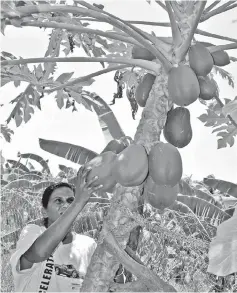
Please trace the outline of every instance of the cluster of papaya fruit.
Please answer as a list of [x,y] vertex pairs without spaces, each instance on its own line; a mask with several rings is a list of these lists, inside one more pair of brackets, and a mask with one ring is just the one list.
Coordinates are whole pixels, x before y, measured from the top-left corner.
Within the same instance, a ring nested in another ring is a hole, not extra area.
[[146,180],[145,184],[147,201],[155,207],[161,209],[167,207],[173,203],[176,199],[178,190],[177,187],[182,175],[182,161],[180,153],[175,147],[168,143],[159,142],[153,146],[148,156],[146,149],[142,145],[131,143],[130,145],[126,145],[122,140],[112,140],[102,152],[102,153],[87,163],[86,167],[88,166],[93,167],[88,176],[88,181],[95,176],[99,177],[97,183],[102,184],[103,186],[102,190],[106,192],[113,192],[114,186],[118,183],[125,187],[131,187],[140,185]]
[[[189,61],[189,65],[181,65],[172,68],[168,74],[168,91],[169,97],[177,107],[173,107],[168,113],[166,122],[163,131],[164,136],[167,142],[178,148],[182,148],[188,145],[192,138],[192,130],[189,110],[184,107],[193,103],[199,98],[205,100],[209,100],[215,97],[217,90],[217,85],[215,81],[207,76],[212,71],[213,65],[222,66],[228,65],[230,63],[230,59],[227,53],[223,50],[218,52],[210,53],[207,47],[214,46],[213,44],[204,42],[197,42],[196,44],[191,46],[188,53]],[[138,103],[141,107],[145,107],[150,92],[155,80],[155,76],[153,74],[147,73],[137,87],[135,97]],[[156,58],[149,51],[134,45],[132,52],[132,57],[135,59],[143,59],[151,61]]]

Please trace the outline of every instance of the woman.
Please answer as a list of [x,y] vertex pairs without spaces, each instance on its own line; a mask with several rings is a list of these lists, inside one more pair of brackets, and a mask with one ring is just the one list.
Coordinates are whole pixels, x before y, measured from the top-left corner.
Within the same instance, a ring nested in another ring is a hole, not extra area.
[[90,237],[72,232],[72,224],[84,207],[89,199],[92,193],[103,187],[95,184],[98,177],[94,177],[91,181],[87,182],[87,177],[88,173],[91,169],[82,167],[79,171],[77,184],[75,189],[69,184],[64,182],[47,187],[42,198],[42,211],[45,218],[45,227],[32,224],[27,225],[22,231],[18,241],[15,253],[12,256],[10,261],[12,268],[16,292],[66,292],[79,291],[84,276],[93,254],[96,247],[96,242]]

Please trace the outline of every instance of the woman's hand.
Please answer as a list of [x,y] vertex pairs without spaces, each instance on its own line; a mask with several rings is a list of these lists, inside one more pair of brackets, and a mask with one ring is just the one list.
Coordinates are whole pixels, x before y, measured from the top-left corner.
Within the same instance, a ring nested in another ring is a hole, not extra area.
[[93,183],[97,181],[98,177],[97,176],[93,178],[89,181],[87,181],[87,177],[89,172],[91,171],[91,167],[86,168],[85,166],[81,166],[77,174],[76,194],[76,198],[75,199],[79,201],[83,201],[86,204],[92,194],[97,191],[103,187],[103,185],[98,185],[92,186]]

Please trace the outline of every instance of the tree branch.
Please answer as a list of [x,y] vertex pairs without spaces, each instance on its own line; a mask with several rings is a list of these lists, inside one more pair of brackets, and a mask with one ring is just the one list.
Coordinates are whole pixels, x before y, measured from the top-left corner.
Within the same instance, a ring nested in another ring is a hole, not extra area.
[[202,31],[204,30],[197,29],[195,33],[198,34],[209,37],[220,39],[229,41],[233,42],[237,42],[237,39],[235,39],[219,35],[213,34],[208,32]]
[[[23,26],[39,27],[52,28],[56,28],[65,29],[69,31],[73,31],[81,33],[87,33],[94,34],[106,37],[107,38],[113,39],[132,44],[136,45],[140,45],[141,44],[132,38],[116,34],[109,32],[104,32],[104,31],[87,28],[75,25],[63,23],[50,22],[46,22],[34,21],[35,22],[28,21],[24,21],[20,24]],[[11,25],[11,24],[10,20],[6,21],[6,24]]]
[[217,1],[215,1],[204,10],[203,14],[205,14],[211,10],[213,9],[211,8],[214,8],[217,4],[218,6],[218,3],[222,1],[219,0]]
[[140,279],[146,286],[154,291],[159,292],[176,292],[176,291],[173,286],[172,286],[165,282],[157,276],[154,272],[149,270],[149,269],[133,260],[120,246],[113,234],[110,232],[106,224],[107,223],[104,223],[103,228],[104,238],[104,242],[108,248],[112,253],[112,254],[117,256],[120,263],[122,263],[126,268]]
[[214,16],[218,14],[222,13],[226,11],[225,9],[236,1],[229,1],[227,2],[215,9],[211,11],[205,15],[203,15],[202,19],[201,17],[201,22],[205,21],[213,16]]
[[167,12],[168,12],[169,17],[171,25],[172,33],[173,43],[174,47],[179,47],[181,45],[182,41],[181,33],[180,32],[177,22],[176,22],[174,13],[171,6],[170,1],[166,1]]
[[[120,29],[125,32],[139,42],[159,59],[163,64],[166,70],[169,71],[172,66],[168,60],[151,44],[145,40],[142,36],[131,28],[122,20],[118,21],[115,16],[109,15],[102,10],[97,9],[93,6],[93,10],[87,8],[87,9],[80,7],[71,6],[67,5],[63,6],[56,5],[50,6],[52,5],[41,4],[43,5],[30,5],[17,7],[17,11],[19,12],[22,17],[35,13],[46,12],[65,12],[83,15],[95,18],[101,20],[114,26]],[[87,2],[83,4],[88,5]],[[81,3],[84,1],[80,1]]]
[[203,11],[205,7],[206,3],[206,1],[201,1],[196,4],[199,5],[198,10],[195,16],[192,27],[191,28],[190,32],[187,38],[177,51],[177,57],[178,61],[182,61],[184,58],[189,48],[195,32],[196,30],[200,19]]
[[167,9],[165,5],[165,4],[162,3],[161,0],[155,0],[155,4],[156,3],[160,6],[166,11],[167,11]]
[[237,47],[237,43],[233,43],[229,44],[216,46],[211,46],[206,48],[208,49],[210,53],[212,53],[224,50],[236,49]]
[[48,90],[43,91],[46,93],[51,93],[57,90],[59,90],[79,83],[82,82],[86,81],[94,77],[101,75],[105,73],[112,72],[110,71],[125,69],[123,68],[129,67],[129,65],[119,65],[119,66],[110,67],[93,73],[82,77],[77,78],[73,80],[61,85]]
[[[156,26],[169,27],[171,26],[169,22],[156,22],[140,21],[126,20],[126,23],[134,24],[149,25]],[[96,22],[95,21],[101,22],[103,21],[99,21],[96,19],[92,18],[88,18],[84,17],[86,18],[80,18],[80,20],[85,21],[92,21]]]
[[[127,33],[132,36],[132,37],[138,41],[146,48],[152,53],[154,54],[154,56],[160,60],[164,66],[167,72],[171,69],[172,66],[168,59],[159,50],[159,49],[152,45],[148,42],[146,41],[147,39],[152,42],[153,42],[151,37],[146,33],[130,24],[120,18],[113,15],[103,10],[102,11],[102,13],[114,19],[120,23],[122,23],[122,27],[126,26],[124,27],[127,29],[121,29],[124,31],[128,30]],[[78,3],[94,11],[98,11],[101,12],[98,8],[84,1],[78,1]]]
[[138,59],[130,59],[122,57],[112,57],[108,58],[104,57],[58,57],[54,58],[48,57],[49,58],[42,57],[44,58],[33,58],[23,59],[5,60],[0,63],[1,66],[18,65],[23,64],[36,63],[57,62],[104,62],[122,64],[136,66],[149,70],[153,72],[157,75],[159,74],[159,66],[155,63],[151,61],[144,60]]

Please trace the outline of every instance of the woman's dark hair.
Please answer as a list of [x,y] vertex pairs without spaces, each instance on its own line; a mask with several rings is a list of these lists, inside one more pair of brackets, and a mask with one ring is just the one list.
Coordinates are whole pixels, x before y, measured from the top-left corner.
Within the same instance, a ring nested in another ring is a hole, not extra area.
[[[46,208],[47,208],[50,197],[54,190],[55,190],[62,187],[67,187],[71,189],[75,196],[75,186],[71,184],[64,182],[59,182],[61,183],[56,183],[51,185],[46,188],[42,196],[42,198],[41,202],[43,207]],[[48,218],[44,218],[44,222],[43,223],[46,228],[47,228],[48,224]]]

